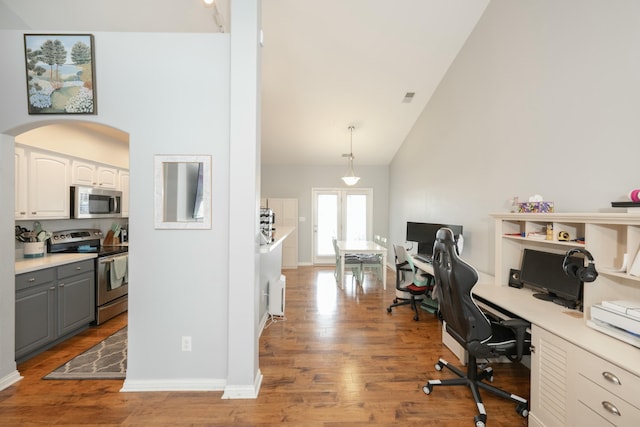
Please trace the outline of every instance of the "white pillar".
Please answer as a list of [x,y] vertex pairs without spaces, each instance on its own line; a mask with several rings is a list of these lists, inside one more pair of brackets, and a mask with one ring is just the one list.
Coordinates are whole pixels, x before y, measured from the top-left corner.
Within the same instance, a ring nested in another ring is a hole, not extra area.
[[259,347],[258,315],[259,289],[259,212],[260,180],[260,25],[260,0],[231,0],[230,47],[231,56],[230,73],[230,160],[229,281],[228,376],[223,398],[254,398],[258,395],[262,378],[258,363]]

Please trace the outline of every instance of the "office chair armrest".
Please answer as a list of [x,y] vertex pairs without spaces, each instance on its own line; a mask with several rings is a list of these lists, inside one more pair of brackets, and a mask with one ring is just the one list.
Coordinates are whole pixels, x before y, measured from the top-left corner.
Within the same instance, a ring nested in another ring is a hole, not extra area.
[[527,335],[526,329],[530,327],[530,323],[522,319],[510,319],[506,320],[502,320],[498,323],[513,330],[515,334],[516,340],[516,346],[517,354],[513,357],[508,357],[513,361],[520,361],[524,354],[524,347],[525,339]]

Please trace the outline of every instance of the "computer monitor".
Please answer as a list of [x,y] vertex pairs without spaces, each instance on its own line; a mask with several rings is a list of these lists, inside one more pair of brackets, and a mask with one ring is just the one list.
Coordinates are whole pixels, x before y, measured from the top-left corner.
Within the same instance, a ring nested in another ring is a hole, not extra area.
[[[564,306],[574,308],[580,300],[582,295],[582,283],[579,279],[567,276],[564,272],[563,267],[564,255],[546,252],[525,248],[523,251],[523,255],[520,274],[520,280],[526,286],[542,291],[533,295],[537,298],[550,301]],[[571,261],[577,263],[584,262],[578,257],[571,257]]]
[[424,255],[432,255],[437,231],[443,227],[448,227],[453,231],[454,237],[457,243],[462,234],[463,228],[461,225],[450,225],[435,223],[407,222],[406,235],[406,241],[419,243],[417,253]]

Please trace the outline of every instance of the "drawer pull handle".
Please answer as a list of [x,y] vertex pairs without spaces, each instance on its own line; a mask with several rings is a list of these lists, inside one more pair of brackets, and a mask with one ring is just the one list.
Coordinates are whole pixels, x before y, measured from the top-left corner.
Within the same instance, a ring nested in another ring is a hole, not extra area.
[[615,405],[607,401],[603,401],[602,404],[602,405],[606,411],[607,410],[610,413],[618,416],[622,416],[620,412]]
[[621,385],[621,382],[617,376],[612,373],[606,371],[602,373],[602,376],[608,381],[614,384]]
[[28,282],[29,281],[30,282],[34,282],[35,280],[35,278],[29,278]]
[[83,268],[80,267],[76,267],[76,270],[80,270]]

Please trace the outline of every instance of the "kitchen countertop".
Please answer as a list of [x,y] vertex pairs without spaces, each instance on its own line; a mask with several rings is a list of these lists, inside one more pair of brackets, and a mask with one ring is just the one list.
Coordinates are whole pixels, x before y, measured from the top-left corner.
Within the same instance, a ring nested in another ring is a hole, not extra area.
[[96,258],[97,257],[97,253],[64,253],[54,254],[46,253],[43,257],[35,258],[16,258],[15,265],[15,275],[19,274],[31,272],[47,268],[54,267],[79,261]]
[[289,226],[283,226],[281,227],[277,227],[274,234],[274,240],[272,243],[260,246],[260,253],[268,253],[272,251],[279,245],[283,242],[285,238],[289,236],[295,229],[295,227]]

